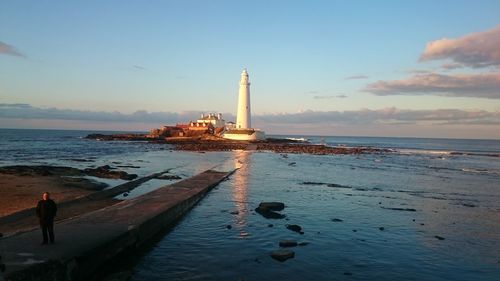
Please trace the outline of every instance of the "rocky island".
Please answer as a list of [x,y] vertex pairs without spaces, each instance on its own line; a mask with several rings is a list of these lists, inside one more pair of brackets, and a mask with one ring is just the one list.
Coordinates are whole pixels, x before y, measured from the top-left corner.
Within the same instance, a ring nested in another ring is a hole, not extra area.
[[197,151],[201,152],[208,151],[225,151],[238,150],[261,151],[268,151],[287,154],[300,154],[302,153],[320,155],[349,154],[376,153],[380,153],[389,152],[389,150],[370,147],[333,147],[320,144],[312,144],[311,142],[288,139],[268,138],[264,140],[246,141],[238,141],[230,140],[210,134],[201,134],[196,136],[182,137],[159,137],[148,134],[113,134],[109,135],[99,134],[90,134],[85,138],[102,141],[145,141],[157,143],[161,143],[173,145],[173,150],[192,151]]

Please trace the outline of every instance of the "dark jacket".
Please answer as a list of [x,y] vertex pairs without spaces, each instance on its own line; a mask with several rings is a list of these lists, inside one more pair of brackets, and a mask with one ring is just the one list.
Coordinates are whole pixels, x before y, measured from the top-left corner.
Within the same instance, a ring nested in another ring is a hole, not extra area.
[[40,200],[37,205],[36,212],[37,215],[40,220],[47,221],[53,220],[56,215],[57,209],[56,203],[53,200],[50,199],[46,200]]

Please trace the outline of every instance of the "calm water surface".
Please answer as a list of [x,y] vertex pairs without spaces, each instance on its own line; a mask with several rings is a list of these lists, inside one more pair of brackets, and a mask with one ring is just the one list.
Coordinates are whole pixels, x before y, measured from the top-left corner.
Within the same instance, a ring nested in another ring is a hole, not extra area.
[[[242,165],[238,172],[212,192],[148,253],[135,265],[133,280],[394,280],[500,280],[500,172],[498,159],[483,157],[470,157],[428,154],[406,154],[343,156],[290,155],[286,158],[274,153],[232,152],[235,166]],[[287,220],[267,220],[253,211],[261,201],[283,201],[287,206],[283,212],[287,216]],[[294,248],[296,257],[281,264],[269,257],[269,252],[279,249],[278,242],[282,239],[292,239],[310,244]],[[300,224],[305,233],[301,235],[286,229],[285,224]],[[347,188],[303,184],[304,182],[331,183],[342,185]],[[412,209],[416,211],[402,211],[389,208]],[[343,222],[335,222],[331,220],[340,218]]]
[[[103,142],[83,139],[90,131],[0,130],[0,166],[16,164],[33,164],[62,165],[84,168],[108,164],[137,166],[120,169],[143,176],[166,169],[185,178],[210,168],[228,170],[237,167],[238,171],[212,191],[168,233],[133,265],[133,280],[415,280],[500,280],[500,158],[487,156],[500,154],[500,142],[493,140],[461,140],[393,138],[327,137],[307,137],[314,143],[323,143],[334,146],[368,146],[390,148],[396,152],[386,154],[318,156],[235,151],[202,153],[172,151],[170,146],[137,142]],[[287,216],[284,220],[268,220],[253,212],[261,201],[282,201],[288,206],[281,212]],[[283,239],[292,239],[310,244],[293,248],[296,257],[283,263],[274,260],[268,255],[271,251],[279,249],[278,242]],[[152,179],[133,191],[129,197],[138,196],[171,182]],[[287,230],[285,224],[298,224],[303,227],[304,235]],[[123,181],[107,180],[111,187]],[[466,153],[470,155],[457,155],[453,152]],[[328,187],[330,183],[343,187]]]

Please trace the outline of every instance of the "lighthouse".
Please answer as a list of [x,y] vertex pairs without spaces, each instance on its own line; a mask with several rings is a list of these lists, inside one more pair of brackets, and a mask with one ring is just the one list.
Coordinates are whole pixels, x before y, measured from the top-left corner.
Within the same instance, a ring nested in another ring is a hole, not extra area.
[[233,140],[252,141],[265,139],[265,133],[260,130],[252,128],[251,123],[251,114],[250,91],[250,85],[248,72],[245,68],[241,73],[240,77],[237,112],[236,123],[233,128],[227,128],[222,137]]
[[244,69],[241,74],[240,82],[239,86],[238,105],[237,110],[236,129],[246,129],[251,128],[251,120],[250,97],[250,85],[248,73],[246,69]]

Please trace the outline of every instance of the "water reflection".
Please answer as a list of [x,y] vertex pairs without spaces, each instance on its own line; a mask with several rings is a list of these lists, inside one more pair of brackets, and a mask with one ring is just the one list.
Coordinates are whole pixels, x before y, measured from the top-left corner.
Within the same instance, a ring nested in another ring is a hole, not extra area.
[[247,205],[248,189],[249,184],[248,180],[251,163],[250,162],[250,152],[244,151],[234,151],[234,167],[239,170],[233,175],[233,181],[234,183],[231,188],[231,192],[232,200],[235,206],[235,214],[234,218],[235,222],[235,226],[240,230],[240,236],[244,237],[248,235],[248,234],[242,230],[246,226],[248,213]]

